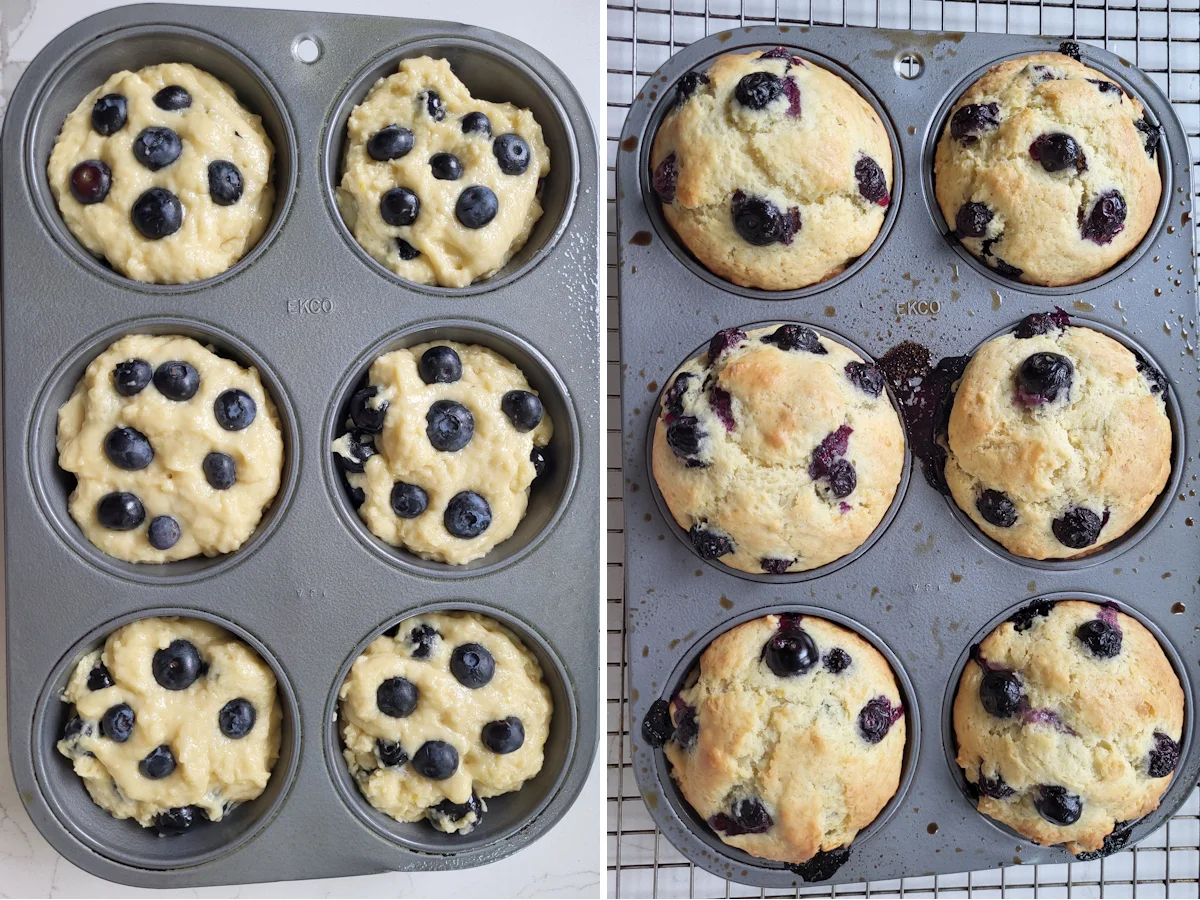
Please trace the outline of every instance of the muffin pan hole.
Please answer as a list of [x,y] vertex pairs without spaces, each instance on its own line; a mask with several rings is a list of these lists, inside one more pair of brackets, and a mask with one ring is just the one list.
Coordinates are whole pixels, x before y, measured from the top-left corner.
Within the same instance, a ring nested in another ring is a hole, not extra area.
[[[165,871],[199,865],[227,854],[248,841],[266,825],[284,803],[298,766],[300,756],[299,709],[290,680],[268,647],[238,625],[201,610],[175,607],[136,611],[91,630],[56,664],[40,697],[32,725],[34,769],[45,800],[64,828],[91,850],[127,867]],[[80,657],[100,647],[111,633],[128,623],[147,618],[171,616],[199,619],[219,625],[250,646],[271,668],[278,683],[277,698],[282,711],[280,753],[266,788],[258,798],[238,806],[217,823],[201,822],[183,835],[161,839],[153,829],[143,828],[132,820],[117,820],[91,800],[82,780],[74,772],[71,761],[55,749],[69,715],[69,707],[59,699]]]
[[906,51],[896,56],[894,63],[894,70],[900,78],[911,81],[919,78],[923,71],[925,63],[921,55],[914,51]]
[[[349,246],[364,262],[389,279],[408,288],[450,296],[474,295],[492,290],[519,278],[546,257],[565,231],[572,215],[579,183],[579,161],[576,138],[560,102],[542,78],[517,57],[480,40],[447,36],[427,39],[404,45],[373,61],[353,79],[336,104],[324,138],[321,170],[330,215]],[[540,186],[539,196],[544,212],[534,227],[527,242],[498,273],[463,288],[450,288],[418,284],[397,276],[366,253],[356,241],[337,207],[337,188],[341,181],[349,116],[378,80],[394,74],[401,60],[425,56],[446,60],[474,98],[497,103],[509,102],[530,110],[542,129],[550,155],[550,172]]]
[[[439,578],[467,577],[493,572],[526,556],[552,531],[564,511],[575,486],[580,455],[579,428],[574,408],[562,381],[549,362],[538,350],[517,336],[488,323],[469,320],[444,320],[414,325],[387,336],[364,352],[340,381],[327,414],[321,447],[327,484],[342,518],[363,544],[383,560],[415,574]],[[439,340],[480,345],[491,349],[520,369],[543,404],[555,428],[547,450],[549,464],[544,474],[532,483],[526,512],[513,534],[480,559],[461,565],[426,560],[402,547],[393,546],[376,537],[359,516],[330,446],[344,431],[350,397],[367,383],[368,370],[378,357],[390,351]]]
[[299,37],[293,42],[292,49],[293,56],[300,62],[309,65],[316,63],[322,57],[323,49],[318,39],[313,36],[305,35]]
[[[48,229],[67,252],[89,271],[118,285],[158,294],[190,292],[208,287],[249,266],[270,245],[288,214],[297,178],[294,130],[280,95],[259,68],[235,48],[214,37],[188,28],[164,25],[146,25],[119,29],[92,41],[54,74],[39,98],[39,108],[28,133],[26,148],[27,179],[35,202]],[[275,147],[273,177],[276,194],[271,222],[257,244],[227,271],[207,279],[186,284],[164,285],[139,282],[116,273],[106,261],[95,259],[71,233],[61,217],[48,183],[46,168],[57,134],[66,118],[85,96],[117,72],[172,62],[190,63],[230,85],[245,108],[261,117],[264,128]]]
[[[43,512],[65,543],[91,564],[121,579],[154,584],[189,582],[221,573],[255,552],[278,526],[290,504],[298,478],[299,439],[295,413],[279,379],[258,354],[232,334],[195,320],[169,317],[154,317],[120,323],[84,341],[53,367],[53,374],[41,391],[34,410],[29,438],[30,479]],[[255,368],[276,407],[284,450],[280,487],[270,506],[265,510],[253,534],[234,552],[213,557],[199,556],[167,563],[130,563],[104,553],[88,540],[69,513],[69,497],[76,484],[75,476],[59,468],[56,442],[58,410],[68,399],[89,364],[113,342],[129,334],[176,334],[190,337],[240,365]]]
[[[574,754],[578,725],[578,710],[565,668],[551,645],[529,625],[496,608],[471,601],[450,601],[426,605],[400,614],[377,627],[353,649],[338,670],[326,702],[324,745],[327,765],[337,791],[344,803],[361,822],[385,839],[412,850],[445,856],[475,851],[508,838],[532,823],[553,801],[563,783]],[[426,821],[402,823],[375,809],[361,793],[348,768],[343,751],[338,715],[339,691],[356,659],[374,639],[401,621],[432,612],[468,612],[490,617],[513,632],[537,659],[550,692],[553,709],[541,771],[516,791],[486,799],[487,809],[478,825],[466,835],[441,833]]]

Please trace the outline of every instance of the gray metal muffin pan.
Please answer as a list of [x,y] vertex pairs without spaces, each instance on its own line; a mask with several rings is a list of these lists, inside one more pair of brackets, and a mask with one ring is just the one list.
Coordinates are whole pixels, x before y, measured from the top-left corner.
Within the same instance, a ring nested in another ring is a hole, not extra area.
[[[641,723],[653,701],[669,698],[713,638],[739,622],[778,611],[805,611],[849,624],[888,652],[912,714],[904,774],[897,795],[872,826],[862,832],[830,882],[845,883],[1073,859],[1062,847],[1043,848],[978,813],[964,791],[947,714],[969,646],[1018,608],[1038,597],[1108,598],[1158,634],[1184,685],[1187,705],[1183,757],[1159,809],[1133,826],[1131,843],[1159,827],[1187,799],[1200,771],[1194,691],[1200,672],[1199,598],[1200,564],[1194,520],[1200,519],[1193,431],[1200,422],[1200,390],[1194,338],[1198,315],[1193,264],[1189,155],[1185,134],[1167,99],[1148,76],[1112,53],[1084,45],[1083,60],[1136,94],[1165,131],[1159,150],[1165,189],[1155,223],[1142,244],[1112,271],[1068,289],[1031,287],[1003,278],[949,241],[932,192],[932,154],[954,100],[988,67],[1006,58],[1058,48],[1060,38],[758,25],[709,36],[678,52],[648,79],[631,107],[618,152],[617,177],[621,304],[626,603],[630,685],[632,765],[650,813],[664,834],[689,860],[722,877],[763,887],[790,888],[804,882],[794,871],[727,846],[698,818],[674,786],[665,756],[642,737]],[[1142,524],[1104,550],[1078,560],[1037,563],[1007,555],[926,482],[919,464],[902,480],[894,519],[885,520],[869,549],[849,561],[801,574],[749,576],[699,558],[665,507],[650,474],[649,450],[660,394],[676,368],[721,328],[784,320],[804,322],[875,357],[907,340],[927,348],[933,360],[970,354],[984,339],[1054,305],[1142,350],[1168,376],[1175,446],[1169,486]],[[879,111],[892,137],[897,168],[891,208],[875,245],[842,275],[801,291],[770,292],[737,287],[706,271],[668,227],[649,185],[649,150],[678,78],[726,53],[784,45],[850,79]],[[898,61],[907,54],[921,60],[921,75],[903,79]]]
[[[404,870],[464,868],[494,861],[529,845],[560,819],[582,788],[597,744],[599,620],[599,451],[599,379],[596,138],[579,95],[552,62],[521,42],[485,29],[431,20],[145,4],[101,13],[61,33],[31,64],[12,95],[3,134],[2,277],[9,750],[19,792],[36,826],[62,855],[95,875],[143,887],[181,887]],[[66,510],[72,479],[56,466],[56,413],[89,361],[120,334],[183,333],[212,343],[221,353],[258,367],[280,412],[286,456],[282,490],[252,538],[232,555],[153,566],[122,564],[87,543]],[[258,246],[226,274],[187,286],[153,286],[127,280],[88,255],[63,226],[46,183],[45,166],[59,124],[82,97],[115,71],[169,61],[189,61],[231,83],[246,106],[260,115],[276,147],[276,207],[272,224]],[[127,621],[157,613],[215,618],[251,642],[276,670],[284,713],[283,750],[264,796],[179,838],[164,839],[98,809],[55,746],[67,712],[57,698],[76,660]],[[521,367],[555,420],[551,471],[535,484],[527,516],[515,535],[479,562],[460,568],[427,562],[378,541],[361,525],[333,468],[329,448],[349,391],[379,352],[435,338],[490,345]],[[348,667],[367,641],[400,619],[440,607],[483,611],[511,627],[540,659],[556,705],[544,769],[520,791],[490,800],[482,825],[469,836],[445,836],[425,824],[401,826],[371,810],[347,776],[334,719],[336,692]],[[399,58],[427,54],[447,58],[476,97],[531,107],[551,148],[552,172],[543,185],[544,216],[523,251],[497,277],[462,290],[428,287],[401,281],[361,253],[332,204],[346,117],[378,76],[393,72]],[[317,61],[302,63],[293,50],[306,37],[320,47]]]

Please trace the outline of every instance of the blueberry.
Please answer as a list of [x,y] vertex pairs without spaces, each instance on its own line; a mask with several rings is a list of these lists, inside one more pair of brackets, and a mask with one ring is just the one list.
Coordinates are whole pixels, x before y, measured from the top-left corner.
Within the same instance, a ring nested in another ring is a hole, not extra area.
[[756,246],[764,246],[776,243],[790,244],[794,233],[800,229],[800,216],[797,208],[785,214],[771,201],[763,198],[747,197],[742,191],[736,191],[733,196],[731,210],[734,227],[738,234],[749,243]]
[[435,121],[439,122],[444,120],[446,114],[446,110],[442,99],[438,93],[432,89],[428,89],[423,94],[425,109],[429,117]]
[[239,169],[233,162],[225,160],[216,160],[208,164],[208,176],[209,194],[214,203],[219,206],[230,206],[238,202],[242,196],[244,187],[242,176]]
[[479,536],[490,526],[492,517],[490,507],[485,499],[475,492],[463,491],[453,496],[447,505],[443,518],[444,526],[449,533],[457,537],[468,539]]
[[652,174],[652,188],[662,203],[670,203],[674,201],[676,185],[678,177],[678,165],[676,155],[673,151],[658,163]]
[[1124,821],[1114,822],[1114,830],[1104,837],[1101,849],[1083,853],[1075,854],[1075,860],[1080,861],[1091,861],[1108,857],[1124,849],[1130,839],[1134,822]]
[[402,238],[396,238],[397,253],[400,259],[404,261],[410,261],[417,258],[421,255],[421,251],[412,246],[410,243]]
[[450,347],[439,344],[424,351],[417,364],[418,375],[425,384],[444,383],[453,383],[459,381],[462,375],[462,366],[460,356]]
[[101,160],[91,159],[80,163],[74,167],[70,175],[69,186],[72,195],[80,204],[89,205],[102,202],[107,196],[111,187],[111,171],[108,165]]
[[103,136],[110,136],[123,128],[126,123],[128,105],[126,99],[122,94],[112,93],[99,98],[95,102],[92,109],[91,118],[92,127],[99,134]]
[[1078,821],[1082,814],[1083,802],[1078,795],[1068,792],[1064,787],[1055,785],[1040,785],[1034,799],[1034,805],[1039,814],[1052,824],[1065,827],[1073,824]]
[[699,724],[696,709],[690,705],[685,705],[676,711],[675,718],[675,740],[680,748],[689,752],[697,746],[699,732]]
[[982,238],[986,233],[989,224],[993,218],[993,211],[983,203],[975,202],[968,202],[959,207],[955,219],[955,234],[960,238]]
[[201,821],[205,818],[204,812],[196,806],[186,806],[173,808],[157,813],[154,817],[153,822],[155,830],[160,837],[170,837],[182,835],[193,827],[196,822]]
[[206,668],[196,647],[191,642],[184,639],[174,639],[167,648],[156,651],[152,659],[152,674],[159,685],[168,691],[182,691],[191,686],[204,672]]
[[183,208],[178,198],[169,190],[159,187],[154,187],[146,191],[135,201],[131,210],[131,221],[140,234],[149,240],[158,240],[172,235],[181,228],[183,219]]
[[1054,312],[1048,313],[1034,313],[1026,316],[1013,331],[1014,335],[1019,339],[1029,339],[1036,336],[1045,334],[1056,328],[1060,330],[1064,329],[1070,325],[1070,317],[1065,311],[1056,307]]
[[443,817],[450,822],[464,822],[470,815],[474,814],[476,823],[480,822],[483,812],[482,804],[477,794],[473,792],[466,803],[454,803],[447,798],[430,808],[431,811]]
[[662,747],[674,736],[675,728],[671,720],[669,703],[661,698],[652,702],[651,706],[642,720],[641,734],[644,741],[649,745],[656,748]]
[[1052,531],[1060,543],[1072,549],[1082,549],[1096,542],[1107,519],[1107,513],[1103,518],[1089,509],[1082,507],[1072,507],[1052,522]]
[[446,152],[442,152],[431,156],[429,162],[434,179],[452,181],[459,180],[463,174],[463,167],[461,161],[454,155]]
[[141,525],[145,518],[144,506],[134,494],[127,492],[112,492],[102,497],[97,505],[97,519],[102,526],[111,530],[122,531],[132,530]]
[[899,706],[893,706],[886,696],[878,696],[868,701],[860,712],[858,718],[858,727],[861,735],[867,743],[874,744],[881,742],[887,734],[893,724],[903,716],[903,709]]
[[785,624],[765,643],[761,652],[761,658],[775,675],[782,678],[803,675],[815,666],[819,660],[819,653],[815,642],[807,632],[798,626],[789,627]]
[[1076,630],[1076,636],[1095,657],[1107,659],[1115,657],[1120,654],[1124,636],[1119,628],[1102,619],[1097,618],[1081,623]]
[[1021,681],[1017,673],[1001,670],[989,670],[984,672],[979,688],[980,701],[986,712],[997,718],[1009,718],[1016,712],[1022,702]]
[[1071,168],[1078,172],[1086,171],[1087,165],[1082,149],[1074,138],[1064,133],[1056,132],[1038,136],[1029,147],[1030,156],[1041,165],[1044,170],[1052,173]]
[[530,460],[534,467],[535,473],[535,479],[541,478],[547,470],[549,466],[549,457],[547,448],[534,445],[531,449],[530,454]]
[[412,758],[412,768],[419,774],[431,780],[443,780],[452,776],[458,768],[459,758],[457,750],[451,745],[442,741],[425,741]]
[[190,400],[199,389],[201,377],[196,368],[187,362],[175,360],[162,363],[154,372],[153,381],[159,392],[168,399],[179,402]]
[[202,463],[202,469],[209,485],[217,490],[226,490],[232,487],[237,481],[237,473],[236,464],[232,457],[226,454],[214,451],[207,454]]
[[752,797],[736,801],[731,805],[729,813],[719,813],[709,818],[708,823],[713,829],[730,836],[765,833],[772,827],[773,821],[760,800]]
[[984,489],[976,500],[976,508],[982,518],[991,525],[1002,528],[1012,527],[1016,522],[1018,517],[1014,503],[1005,493],[992,489]]
[[852,661],[851,657],[848,652],[840,648],[833,648],[825,654],[822,661],[825,670],[833,674],[838,674],[845,670],[851,665]]
[[454,452],[463,449],[471,440],[474,434],[474,417],[465,405],[449,400],[438,400],[431,405],[426,415],[426,434],[434,449],[444,452]]
[[689,385],[698,378],[690,372],[681,372],[663,394],[662,401],[663,408],[668,418],[683,415],[683,400]]
[[1008,621],[1014,623],[1014,630],[1019,633],[1026,631],[1033,627],[1036,618],[1049,616],[1055,605],[1055,600],[1038,600],[1026,605],[1009,617]]
[[113,373],[114,387],[118,394],[126,397],[133,396],[139,393],[149,384],[153,376],[153,369],[147,361],[139,358],[134,358],[117,364],[114,368]]
[[176,761],[170,747],[166,743],[157,747],[139,762],[138,768],[142,776],[148,779],[157,780],[168,777],[176,769]]
[[484,725],[481,734],[481,741],[488,749],[497,754],[506,754],[514,752],[523,745],[525,736],[523,725],[520,719],[514,715],[501,720],[490,722]]
[[153,102],[161,109],[167,111],[178,111],[190,107],[192,103],[192,97],[186,89],[179,85],[168,85],[156,93],[153,97]]
[[825,851],[818,851],[814,856],[804,863],[787,865],[787,869],[798,876],[804,882],[813,883],[828,880],[848,861],[850,854],[850,847],[840,847],[833,850]]
[[432,651],[433,644],[440,635],[434,627],[424,623],[412,628],[408,639],[414,646],[412,653],[413,658],[421,659],[428,658]]
[[118,743],[124,743],[131,737],[136,717],[134,710],[127,703],[121,703],[108,708],[100,719],[100,735]]
[[987,104],[969,104],[962,107],[953,114],[951,121],[951,136],[964,145],[976,143],[979,134],[997,128],[999,124],[999,103],[992,102]]
[[255,400],[247,393],[239,389],[230,389],[221,393],[214,402],[214,414],[218,424],[226,431],[238,431],[243,430],[252,424],[256,416],[257,408]]
[[356,392],[351,398],[349,404],[349,415],[355,426],[362,431],[373,435],[382,432],[389,404],[386,400],[375,406],[368,402],[378,394],[378,388],[372,384]]
[[466,643],[456,647],[451,655],[450,670],[458,682],[464,686],[473,689],[482,688],[492,680],[495,670],[495,662],[491,653],[479,643]]
[[415,192],[407,188],[397,187],[389,190],[381,196],[379,207],[381,217],[386,224],[392,226],[405,226],[412,225],[419,216],[421,204],[419,198]]
[[851,382],[862,391],[870,396],[877,397],[882,395],[884,388],[884,378],[880,369],[874,364],[854,361],[847,364],[844,370]]
[[356,509],[360,508],[365,501],[366,497],[364,490],[358,487],[351,487],[348,492],[350,500]]
[[1087,81],[1097,86],[1097,89],[1102,93],[1106,93],[1119,94],[1123,93],[1122,89],[1115,83],[1107,80],[1087,78]]
[[886,207],[890,201],[885,174],[879,165],[873,158],[863,155],[856,160],[854,172],[860,195],[871,203]]
[[366,151],[371,158],[376,161],[388,161],[402,158],[410,152],[414,145],[414,135],[410,129],[393,124],[384,127],[369,138],[366,145]]
[[1081,47],[1076,41],[1068,40],[1060,42],[1058,52],[1071,58],[1078,62],[1081,62]]
[[519,176],[527,170],[531,160],[530,149],[528,145],[519,135],[511,133],[498,136],[493,143],[493,152],[502,173],[512,176]]
[[1074,366],[1068,358],[1060,354],[1045,352],[1038,352],[1025,359],[1017,373],[1017,399],[1030,406],[1053,402],[1061,395],[1068,394],[1074,378]]
[[138,471],[146,468],[154,458],[154,451],[148,439],[142,433],[131,427],[119,427],[110,431],[104,441],[105,454],[112,464],[126,471]]
[[1152,778],[1162,778],[1171,774],[1177,767],[1180,757],[1180,745],[1163,732],[1155,731],[1153,735],[1154,746],[1149,753],[1148,760],[1148,775]]
[[992,267],[996,272],[1005,277],[1016,280],[1023,274],[1023,270],[1009,264],[1002,259],[995,257],[992,262]]
[[390,497],[391,508],[399,518],[410,519],[415,518],[425,512],[428,506],[428,495],[426,491],[417,485],[400,481],[394,484]]
[[365,462],[372,456],[376,455],[377,451],[373,445],[367,441],[367,435],[351,433],[344,435],[346,453],[334,452],[334,461],[342,471],[353,473],[362,473],[365,468]]
[[795,558],[764,558],[760,560],[760,566],[764,572],[768,574],[779,575],[785,574],[790,567],[797,561]]
[[1084,217],[1081,205],[1080,214],[1080,228],[1082,238],[1103,245],[1110,243],[1116,235],[1124,229],[1124,223],[1127,213],[1127,206],[1122,194],[1114,189],[1105,191],[1098,196],[1089,213]]
[[461,120],[461,133],[466,134],[478,133],[490,136],[492,132],[490,120],[484,113],[476,111],[467,114]]
[[792,324],[786,324],[780,326],[776,331],[761,338],[762,342],[772,344],[785,351],[802,351],[818,355],[825,355],[829,352],[821,342],[817,333],[812,329],[802,325]]
[[89,691],[98,691],[113,686],[114,682],[110,672],[106,665],[102,662],[98,662],[89,673],[87,684]]
[[1149,158],[1154,159],[1163,130],[1161,126],[1152,123],[1144,116],[1134,123],[1137,130],[1143,134],[1144,138],[1144,148]]
[[771,73],[765,72],[753,72],[742,77],[735,88],[734,95],[737,101],[743,106],[752,110],[760,110],[764,108],[783,93],[783,79]]
[[998,773],[994,778],[984,776],[981,771],[977,785],[979,792],[985,796],[1002,801],[1016,795],[1016,791],[1006,784],[1003,779]]
[[175,162],[182,153],[182,141],[174,130],[165,127],[151,126],[142,130],[134,140],[132,150],[137,161],[151,171],[157,171]]
[[736,425],[732,409],[732,397],[727,391],[715,385],[710,388],[708,398],[710,408],[721,422],[727,432],[735,431]]
[[689,72],[682,76],[677,83],[673,101],[675,109],[680,107],[693,96],[700,86],[709,83],[709,78],[705,72]]
[[399,767],[408,762],[408,756],[399,743],[385,740],[381,738],[376,740],[376,753],[381,764],[385,767]]
[[[711,338],[708,347],[708,360],[710,365],[714,364],[727,352],[737,347],[746,340],[746,334],[739,328],[733,327],[720,330]],[[687,374],[683,373],[680,378]]]
[[522,390],[512,390],[503,395],[501,403],[502,411],[510,420],[517,431],[523,433],[529,432],[538,426],[542,420],[543,414],[543,408],[540,399],[533,393]]
[[221,733],[229,739],[239,739],[245,737],[253,729],[257,716],[256,709],[250,701],[244,698],[235,698],[224,705],[218,713],[218,723]]
[[835,431],[827,435],[813,451],[808,470],[810,477],[816,482],[820,482],[816,487],[823,492],[828,491],[834,498],[841,499],[853,492],[857,481],[855,469],[851,463],[843,458],[848,449],[848,440],[854,429],[847,425],[842,425]]
[[829,493],[836,499],[843,499],[853,493],[857,484],[856,471],[852,463],[845,459],[837,459],[831,463],[826,477],[828,484]]
[[162,551],[170,550],[179,540],[181,536],[181,527],[177,520],[169,516],[159,516],[151,520],[148,529],[148,540],[153,548]]
[[707,525],[693,524],[689,530],[689,537],[694,548],[701,558],[708,560],[716,559],[721,556],[735,553],[735,545],[730,537],[714,530],[710,530]]
[[479,229],[490,223],[498,213],[498,199],[492,190],[486,186],[476,185],[467,188],[460,195],[456,203],[455,211],[457,220],[465,227],[471,229]]
[[385,715],[394,718],[404,718],[410,715],[417,709],[419,691],[416,686],[408,680],[398,675],[384,680],[378,687],[376,693],[376,701],[379,711]]
[[74,715],[64,724],[63,735],[64,740],[70,741],[81,736],[87,736],[91,734],[91,727],[81,719],[78,715]]
[[1151,394],[1157,394],[1166,397],[1167,391],[1167,381],[1163,373],[1144,359],[1138,354],[1134,354],[1137,358],[1136,368],[1146,381]]

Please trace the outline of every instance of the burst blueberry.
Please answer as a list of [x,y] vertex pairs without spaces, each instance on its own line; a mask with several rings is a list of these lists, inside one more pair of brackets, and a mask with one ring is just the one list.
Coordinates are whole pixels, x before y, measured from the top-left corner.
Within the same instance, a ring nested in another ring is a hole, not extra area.
[[1102,192],[1097,198],[1088,213],[1084,216],[1081,207],[1080,220],[1080,229],[1082,238],[1103,245],[1110,243],[1116,235],[1124,229],[1124,223],[1128,212],[1126,203],[1120,191],[1113,189]]
[[1056,401],[1060,395],[1065,397],[1069,392],[1074,379],[1074,366],[1068,358],[1058,353],[1040,352],[1027,357],[1020,366],[1017,376],[1017,399],[1029,407]]
[[1005,493],[992,489],[983,489],[976,501],[976,509],[985,521],[996,527],[1007,528],[1015,524],[1017,520],[1017,513],[1015,505]]
[[709,529],[706,525],[694,524],[689,530],[689,537],[693,547],[702,559],[711,560],[736,552],[733,540],[725,534]]
[[1152,778],[1161,778],[1166,777],[1176,770],[1180,757],[1180,745],[1163,732],[1155,731],[1153,735],[1154,745],[1148,756],[1148,775]]
[[689,72],[682,76],[677,83],[674,98],[675,109],[681,106],[694,95],[701,85],[709,84],[709,78],[705,72]]
[[1084,622],[1079,625],[1075,633],[1078,640],[1088,649],[1093,656],[1103,659],[1113,658],[1120,654],[1123,642],[1123,636],[1120,628],[1101,618],[1096,618]]
[[1102,517],[1086,507],[1073,507],[1052,521],[1052,531],[1061,544],[1073,549],[1082,549],[1096,543],[1108,517],[1107,513]]
[[729,836],[766,833],[774,824],[772,818],[759,799],[751,797],[735,801],[731,805],[728,813],[718,813],[707,820],[710,827]]
[[852,664],[852,659],[849,653],[841,648],[833,648],[826,653],[822,660],[824,669],[832,674],[838,674],[846,670]]
[[828,350],[821,342],[817,333],[811,328],[796,324],[783,324],[772,333],[762,337],[761,342],[771,344],[782,350],[789,351],[801,351],[819,355],[828,355]]
[[957,110],[951,118],[951,136],[966,146],[978,142],[979,135],[999,127],[999,106],[997,102],[983,104],[968,104]]
[[785,574],[788,570],[797,560],[794,558],[764,558],[760,560],[760,566],[765,573],[775,575],[780,575]]
[[960,206],[955,216],[955,234],[960,238],[982,238],[986,234],[988,226],[994,215],[991,209],[982,203],[971,201]]
[[773,202],[764,198],[746,196],[742,191],[735,191],[731,204],[731,211],[734,227],[738,234],[749,243],[756,246],[765,246],[775,243],[790,244],[794,235],[800,228],[800,214],[798,209],[792,209],[785,213]]
[[874,744],[881,742],[887,734],[894,723],[898,721],[903,715],[903,709],[899,706],[893,706],[888,698],[884,696],[878,696],[868,701],[860,712],[858,718],[858,727],[861,735],[867,743]]
[[652,173],[652,187],[661,202],[670,204],[674,200],[676,185],[678,177],[678,166],[675,152],[671,152],[668,156],[661,160]]
[[734,89],[734,96],[738,103],[751,110],[760,110],[764,108],[783,93],[783,79],[771,73],[765,72],[753,72],[742,77]]
[[871,396],[878,397],[884,392],[884,378],[880,369],[872,363],[852,361],[846,365],[844,370],[848,378],[858,389]]
[[882,169],[874,159],[862,154],[856,161],[854,171],[859,192],[868,202],[884,207],[888,206],[890,199],[885,175]]

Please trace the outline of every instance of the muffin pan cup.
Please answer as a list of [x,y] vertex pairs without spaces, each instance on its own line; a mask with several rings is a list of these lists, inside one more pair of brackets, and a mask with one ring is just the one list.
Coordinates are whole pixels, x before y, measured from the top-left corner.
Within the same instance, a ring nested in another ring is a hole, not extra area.
[[[581,790],[598,743],[599,492],[575,487],[599,483],[599,374],[597,142],[582,101],[560,70],[532,48],[496,32],[441,21],[146,4],[113,10],[86,19],[55,38],[30,65],[12,95],[3,133],[0,287],[3,300],[4,448],[9,746],[17,787],[37,828],[72,863],[109,880],[155,889],[408,870],[459,869],[495,861],[529,845],[557,822]],[[143,331],[198,335],[239,361],[261,361],[286,433],[284,487],[245,548],[213,561],[134,567],[104,557],[82,537],[65,507],[71,480],[55,466],[55,412],[90,359],[121,334]],[[262,642],[288,686],[295,771],[281,758],[264,798],[204,827],[205,841],[190,846],[101,814],[55,747],[65,712],[56,698],[64,671],[117,623],[165,609],[210,614]],[[463,574],[444,566],[398,563],[357,524],[329,458],[330,422],[350,379],[363,374],[372,348],[389,349],[416,335],[511,347],[555,415],[555,468],[532,493],[527,527]],[[276,145],[276,219],[249,258],[218,278],[187,286],[152,286],[129,281],[89,258],[62,225],[45,182],[45,164],[62,117],[111,72],[170,60],[192,62],[231,82],[248,108],[262,115]],[[422,824],[402,826],[403,840],[367,823],[363,810],[344,796],[345,775],[329,704],[353,651],[386,625],[433,606],[478,610],[510,623],[542,659],[557,703],[546,767],[525,790],[496,799],[493,827],[459,839]],[[476,96],[531,106],[545,129],[555,171],[543,186],[546,214],[526,251],[493,280],[461,290],[432,288],[398,280],[358,252],[331,202],[346,113],[399,59],[427,52],[447,57]],[[320,56],[309,64],[299,58],[303,39],[315,40]]]
[[[956,688],[961,659],[986,624],[1043,595],[1108,598],[1158,629],[1184,684],[1187,700],[1183,758],[1159,809],[1133,826],[1131,844],[1158,828],[1186,800],[1200,773],[1197,717],[1190,701],[1200,674],[1200,633],[1196,632],[1200,557],[1193,522],[1200,520],[1193,432],[1200,421],[1200,385],[1194,348],[1197,308],[1188,146],[1172,106],[1150,77],[1110,52],[1082,45],[1083,60],[1133,92],[1165,131],[1160,146],[1164,191],[1156,223],[1138,248],[1111,271],[1081,285],[1053,289],[1021,285],[992,272],[950,242],[932,195],[931,156],[952,103],[987,67],[1008,57],[1058,49],[1061,38],[788,26],[754,26],[708,36],[679,51],[645,82],[631,107],[617,152],[618,242],[620,257],[626,602],[632,766],[652,818],[685,857],[718,876],[761,887],[794,888],[803,880],[780,864],[754,859],[723,844],[695,818],[674,787],[664,754],[644,740],[640,726],[651,702],[671,696],[681,675],[715,635],[743,619],[800,606],[842,614],[891,648],[907,673],[923,726],[911,743],[913,778],[891,816],[860,836],[829,883],[846,883],[1034,863],[1065,863],[1073,858],[1061,847],[1040,847],[981,816],[962,791],[943,721],[943,699]],[[718,329],[766,321],[798,321],[845,336],[877,360],[904,340],[927,347],[932,360],[968,354],[986,337],[1054,305],[1144,350],[1170,381],[1169,403],[1176,443],[1168,492],[1147,515],[1152,522],[1090,557],[1047,564],[1001,555],[927,483],[916,460],[895,516],[867,552],[814,578],[749,577],[703,560],[668,532],[679,529],[657,500],[647,453],[660,396],[675,370]],[[899,140],[893,209],[875,246],[848,276],[795,292],[752,291],[703,275],[666,223],[649,186],[649,150],[680,75],[704,67],[718,55],[780,45],[854,73]],[[921,58],[922,72],[912,81],[898,76],[894,63],[908,53]]]

